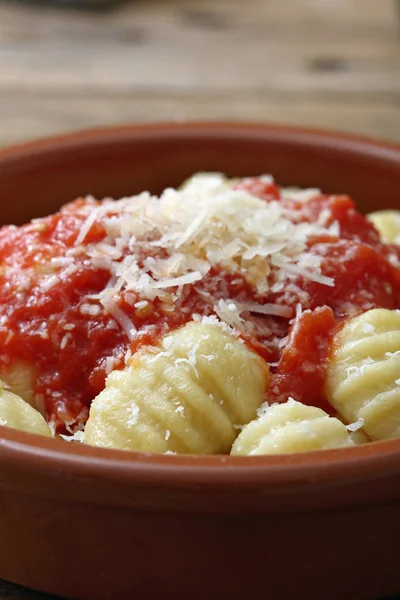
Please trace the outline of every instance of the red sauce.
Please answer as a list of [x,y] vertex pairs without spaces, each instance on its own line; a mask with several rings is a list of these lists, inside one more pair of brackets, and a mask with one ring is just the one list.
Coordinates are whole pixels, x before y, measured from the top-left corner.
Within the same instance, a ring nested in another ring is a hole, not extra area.
[[330,407],[324,396],[323,391],[325,379],[325,365],[330,353],[331,341],[337,327],[337,323],[331,308],[325,306],[303,312],[295,321],[291,329],[288,342],[282,353],[276,373],[272,378],[270,393],[270,398],[276,401],[284,402],[290,397],[307,404],[320,407],[330,413]]
[[[393,265],[395,256],[400,259],[400,249],[381,244],[376,230],[356,209],[349,197],[320,195],[307,202],[281,200],[288,208],[296,211],[298,221],[316,221],[325,210],[328,224],[338,221],[341,233],[340,239],[330,236],[311,239],[308,244],[321,259],[321,274],[334,278],[336,286],[332,287],[298,277],[280,293],[260,295],[240,276],[230,275],[216,268],[195,285],[186,285],[176,309],[172,311],[158,299],[143,306],[135,307],[136,298],[123,293],[119,299],[120,306],[133,322],[139,333],[129,348],[134,352],[143,346],[156,344],[161,335],[192,320],[193,313],[206,316],[214,314],[213,304],[218,298],[262,303],[275,302],[292,307],[293,319],[268,316],[257,316],[257,335],[246,335],[246,342],[270,364],[273,373],[269,396],[283,402],[290,396],[302,402],[328,408],[324,393],[325,367],[334,331],[345,319],[375,307],[400,308],[400,270]],[[48,420],[54,420],[60,431],[67,425],[86,420],[91,400],[103,389],[110,359],[114,368],[122,368],[129,343],[125,334],[110,315],[102,311],[97,315],[87,314],[100,305],[86,297],[104,290],[109,278],[108,271],[94,267],[85,254],[77,252],[72,261],[69,257],[86,217],[79,212],[85,202],[79,199],[59,213],[18,228],[5,226],[0,232],[0,344],[3,350],[0,360],[0,367],[5,368],[19,360],[26,361],[35,368],[34,392],[44,400]],[[279,199],[279,188],[267,180],[247,179],[237,185],[267,201]],[[86,236],[85,245],[100,241],[106,236],[102,225],[96,222]],[[54,284],[43,287],[43,280],[54,275]],[[300,303],[304,312],[296,317],[294,308]],[[69,270],[64,267],[70,261],[73,266]],[[289,335],[287,343],[278,343]]]

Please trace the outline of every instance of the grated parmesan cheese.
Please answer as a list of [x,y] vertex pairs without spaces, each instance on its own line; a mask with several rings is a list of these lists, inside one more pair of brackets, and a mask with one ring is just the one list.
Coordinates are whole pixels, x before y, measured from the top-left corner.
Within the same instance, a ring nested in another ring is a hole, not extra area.
[[[147,309],[148,303],[158,299],[161,303],[161,308],[166,314],[177,309],[183,312],[191,310],[184,303],[185,287],[200,282],[211,269],[217,268],[234,277],[244,278],[260,297],[269,293],[285,293],[284,299],[276,303],[232,301],[227,293],[214,296],[202,289],[199,293],[210,294],[210,313],[204,317],[228,328],[232,332],[253,332],[257,318],[250,315],[268,315],[288,319],[300,314],[295,301],[307,306],[307,293],[296,285],[296,279],[301,278],[332,287],[335,281],[321,272],[321,256],[316,255],[307,245],[311,236],[338,234],[338,223],[331,223],[331,215],[326,210],[315,223],[299,222],[297,211],[291,211],[276,199],[266,202],[243,189],[233,189],[222,175],[210,174],[193,178],[179,190],[167,189],[159,197],[151,196],[148,192],[115,201],[106,198],[99,204],[89,197],[81,210],[84,220],[73,249],[68,250],[67,256],[51,261],[54,267],[64,268],[60,276],[75,268],[75,261],[78,257],[109,273],[109,281],[105,290],[91,297],[86,297],[80,308],[80,313],[96,317],[103,309],[115,319],[107,327],[120,327],[131,343],[138,334],[135,325],[123,308],[120,300],[123,292],[126,303],[138,310]],[[321,192],[315,189],[303,190],[282,190],[283,197],[306,202]],[[107,236],[98,243],[84,244],[94,224],[102,225]],[[42,280],[41,285],[46,288],[58,283],[58,275],[52,274]],[[273,184],[273,178],[266,174],[260,180]],[[193,319],[201,320],[203,316],[193,314]]]
[[363,323],[362,325],[362,329],[363,333],[368,334],[374,335],[375,333],[375,328],[372,324],[368,323]]
[[351,432],[355,432],[359,430],[364,426],[365,422],[363,418],[361,418],[356,421],[356,422],[346,425],[346,429]]
[[108,375],[114,370],[115,364],[115,358],[111,356],[109,357],[107,357],[106,360],[105,369],[106,375]]
[[246,311],[253,313],[257,313],[267,315],[273,315],[288,318],[292,316],[293,312],[291,308],[283,305],[268,303],[263,304],[259,304],[252,302],[246,302],[239,305],[241,312]]
[[199,379],[199,374],[196,368],[194,363],[188,358],[187,358],[181,357],[183,358],[178,358],[174,361],[176,365],[181,364],[182,366],[186,365],[191,369],[193,370],[197,378]]
[[163,281],[154,282],[154,288],[167,288],[184,285],[188,284],[193,283],[202,279],[202,274],[198,271],[193,272],[178,277],[162,280]]
[[56,275],[51,275],[41,280],[41,288],[45,291],[47,291],[58,284],[60,280],[58,276]]
[[84,431],[80,430],[79,430],[72,434],[73,435],[68,435],[60,434],[60,437],[65,441],[70,442],[74,442],[83,443],[84,439]]
[[101,308],[97,305],[90,304],[86,303],[85,303],[81,305],[80,309],[80,313],[85,315],[92,316],[98,316],[101,312]]
[[[92,227],[104,212],[104,208],[102,206],[98,207],[96,206],[91,209],[88,216],[81,229],[79,233],[75,242],[75,245],[78,246],[85,240]],[[87,198],[88,203],[91,202],[92,198]]]
[[140,411],[139,407],[135,404],[133,403],[130,408],[131,412],[131,414],[126,424],[130,427],[136,425],[138,422]]
[[140,301],[135,303],[133,306],[137,309],[139,309],[139,310],[147,307],[149,303],[148,302],[148,301],[143,300],[145,301]]
[[68,344],[70,339],[72,339],[72,337],[71,333],[67,332],[63,337],[60,343],[60,348],[61,350],[65,349]]
[[175,410],[175,412],[179,414],[184,418],[185,418],[184,410],[184,406],[180,404],[179,404]]
[[130,341],[134,339],[136,332],[136,328],[134,324],[130,318],[120,309],[115,300],[111,295],[112,294],[106,292],[102,297],[101,302],[107,312],[113,316],[115,320],[122,328]]
[[215,311],[219,318],[232,328],[244,331],[244,321],[241,317],[237,305],[232,301],[226,301],[221,298],[214,307]]

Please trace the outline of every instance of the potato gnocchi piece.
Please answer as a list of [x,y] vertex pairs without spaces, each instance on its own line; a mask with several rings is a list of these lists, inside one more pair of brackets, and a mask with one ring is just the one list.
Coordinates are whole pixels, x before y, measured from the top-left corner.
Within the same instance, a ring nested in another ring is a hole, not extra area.
[[194,193],[198,193],[199,183],[205,188],[212,187],[216,185],[226,185],[228,188],[230,181],[223,173],[217,172],[200,172],[193,175],[184,181],[177,189],[182,191],[187,190],[193,189]]
[[366,217],[374,224],[380,235],[383,243],[392,244],[400,244],[400,211],[390,210],[384,210],[371,213]]
[[348,423],[364,419],[363,429],[372,440],[400,437],[400,311],[381,309],[373,309],[349,321],[337,335],[334,343],[335,349],[328,369],[327,382],[327,399]]
[[336,418],[331,417],[321,409],[311,406],[307,406],[290,398],[287,403],[271,405],[264,414],[244,427],[233,445],[231,455],[267,455],[295,453],[350,446],[354,444],[344,424]]
[[27,432],[45,436],[51,436],[50,430],[43,416],[29,404],[15,394],[5,390],[2,383],[0,383],[0,425],[5,426]]
[[13,393],[20,397],[36,409],[34,391],[34,384],[35,376],[33,368],[31,367],[29,363],[21,361],[15,361],[9,366],[2,366],[0,374],[1,379],[7,384],[7,388]]
[[267,364],[240,340],[222,330],[218,325],[191,323],[164,338],[157,354],[151,353],[148,349],[137,353],[133,358],[129,367],[122,371],[115,371],[108,376],[105,390],[93,401],[85,431],[84,442],[97,446],[149,452],[192,453],[205,454],[228,453],[241,426],[254,418],[258,407],[263,403],[269,380],[269,372]]

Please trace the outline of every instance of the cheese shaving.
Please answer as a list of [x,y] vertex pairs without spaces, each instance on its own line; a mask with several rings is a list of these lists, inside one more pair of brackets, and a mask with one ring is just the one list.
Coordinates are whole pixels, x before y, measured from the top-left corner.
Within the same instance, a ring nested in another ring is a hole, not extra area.
[[[86,238],[92,227],[96,221],[101,216],[104,211],[103,207],[94,207],[90,212],[79,233],[75,242],[75,245],[80,245]],[[90,197],[88,200],[91,201]]]
[[361,418],[356,421],[356,422],[346,425],[346,429],[351,432],[355,432],[359,430],[363,427],[365,423],[363,418]]
[[260,304],[252,302],[248,302],[242,303],[240,305],[241,312],[246,311],[253,313],[257,313],[267,315],[271,315],[289,318],[293,315],[293,311],[290,307],[271,303]]
[[[332,287],[335,281],[321,272],[321,258],[308,247],[309,237],[332,234],[324,219],[314,223],[299,222],[297,211],[291,211],[276,199],[267,202],[242,189],[233,189],[223,176],[214,174],[191,178],[189,184],[178,190],[167,188],[159,198],[146,193],[116,201],[104,200],[99,204],[88,198],[84,212],[85,218],[75,244],[76,252],[84,251],[94,267],[108,271],[110,276],[108,286],[96,298],[122,329],[131,342],[137,335],[136,327],[121,305],[121,294],[125,293],[126,303],[137,309],[146,309],[147,303],[160,299],[165,312],[177,310],[188,310],[184,305],[185,287],[197,285],[212,269],[234,276],[242,277],[261,298],[272,292],[284,290],[300,278]],[[308,296],[299,286],[298,299],[293,302],[233,302],[226,293],[215,296],[201,289],[198,293],[209,294],[210,304],[219,320],[235,331],[246,331],[249,313],[290,319],[294,317],[296,301],[306,304]],[[106,237],[99,242],[82,246],[96,222],[106,231]],[[318,194],[320,190],[290,191],[284,192],[284,196],[306,201]],[[93,316],[99,312],[99,306],[83,304],[80,312]],[[264,181],[273,182],[271,176],[264,176]],[[44,285],[53,283],[51,278]]]
[[81,430],[79,430],[74,433],[75,434],[69,435],[60,434],[60,437],[65,441],[70,442],[74,442],[83,443],[84,436],[84,432]]
[[184,285],[188,284],[193,283],[202,279],[202,275],[199,271],[196,271],[174,278],[164,280],[156,282],[153,284],[155,288],[167,288],[171,287]]
[[226,301],[221,298],[214,308],[217,315],[223,321],[229,326],[236,329],[244,331],[244,321],[240,315],[238,308],[233,301]]
[[137,331],[135,325],[125,312],[120,309],[115,300],[112,296],[106,293],[102,296],[101,302],[105,309],[112,315],[115,320],[122,328],[130,341],[133,340]]

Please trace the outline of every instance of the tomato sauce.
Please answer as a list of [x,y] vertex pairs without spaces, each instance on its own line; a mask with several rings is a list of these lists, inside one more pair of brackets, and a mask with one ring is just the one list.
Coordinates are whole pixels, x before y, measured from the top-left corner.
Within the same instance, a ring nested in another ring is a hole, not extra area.
[[[33,365],[33,391],[44,405],[47,418],[62,432],[87,419],[90,402],[104,387],[106,375],[110,370],[123,368],[127,350],[134,354],[141,346],[156,345],[162,335],[192,320],[194,315],[213,316],[215,300],[228,298],[238,302],[277,303],[291,308],[291,318],[263,315],[254,316],[254,331],[242,335],[247,343],[271,365],[272,377],[268,398],[283,402],[290,396],[302,402],[328,408],[324,393],[325,368],[334,332],[345,319],[375,307],[400,308],[400,270],[395,263],[400,257],[399,249],[382,245],[374,227],[357,210],[349,197],[320,195],[306,202],[281,199],[278,186],[263,179],[247,179],[237,185],[267,201],[279,200],[302,221],[317,221],[325,211],[327,223],[339,222],[340,238],[333,236],[309,238],[309,246],[321,259],[321,273],[335,280],[334,288],[298,276],[280,292],[260,294],[240,275],[232,275],[214,267],[199,283],[184,285],[182,295],[174,309],[158,299],[144,303],[131,292],[122,291],[118,300],[119,306],[135,325],[138,333],[130,344],[123,330],[94,298],[107,286],[110,274],[107,270],[94,267],[81,245],[75,244],[86,218],[82,209],[86,201],[76,200],[59,213],[18,228],[12,226],[2,227],[0,234],[0,372],[21,361]],[[85,246],[101,241],[107,235],[101,223],[95,221],[85,236]]]
[[330,406],[324,397],[323,391],[325,379],[325,367],[330,351],[332,338],[337,328],[337,323],[331,308],[324,306],[312,310],[307,310],[300,315],[295,320],[289,336],[288,342],[282,353],[276,372],[273,376],[269,395],[270,399],[280,402],[284,402],[290,397],[303,403],[321,407],[328,412],[331,412]]

